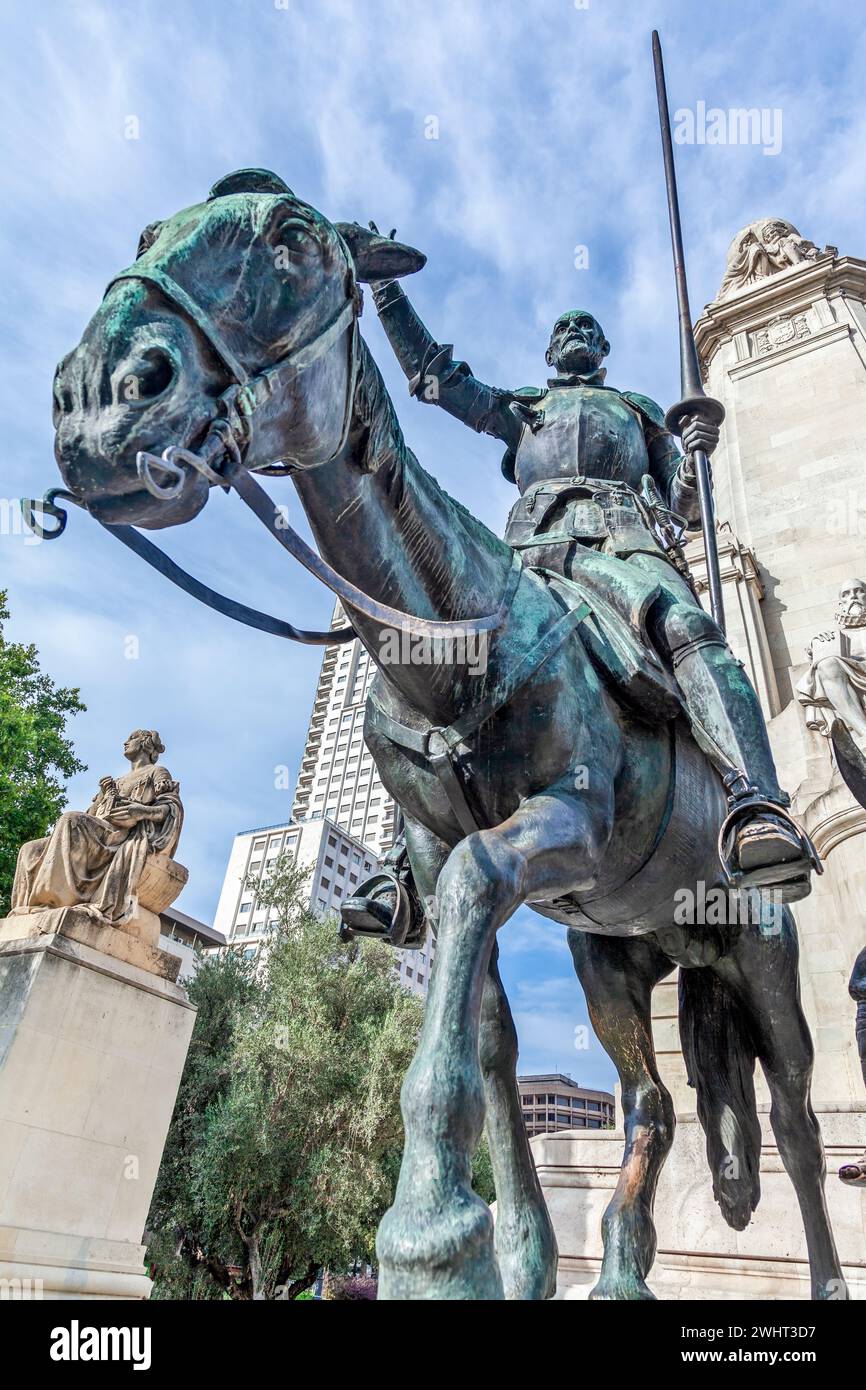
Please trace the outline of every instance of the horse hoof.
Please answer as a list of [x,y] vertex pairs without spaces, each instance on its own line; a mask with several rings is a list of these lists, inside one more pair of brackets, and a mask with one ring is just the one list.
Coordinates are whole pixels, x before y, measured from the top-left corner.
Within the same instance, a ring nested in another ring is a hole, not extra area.
[[655,1296],[643,1280],[638,1278],[609,1278],[602,1277],[589,1294],[589,1301],[657,1301]]
[[396,1205],[387,1212],[380,1226],[376,1243],[379,1266],[378,1299],[383,1300],[504,1300],[502,1280],[494,1254],[492,1217],[488,1206],[471,1192],[437,1203],[433,1211],[403,1210]]

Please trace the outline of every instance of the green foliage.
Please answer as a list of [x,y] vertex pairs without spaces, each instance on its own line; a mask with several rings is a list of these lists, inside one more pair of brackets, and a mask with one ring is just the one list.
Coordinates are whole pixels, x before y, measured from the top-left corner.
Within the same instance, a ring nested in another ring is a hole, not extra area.
[[77,689],[56,688],[50,677],[40,671],[36,646],[11,643],[4,638],[2,625],[9,617],[5,593],[0,590],[0,917],[8,910],[18,850],[23,842],[44,836],[66,804],[64,781],[84,769],[65,733],[67,718],[85,709]]
[[475,1192],[490,1206],[496,1199],[496,1195],[491,1158],[486,1134],[483,1134],[472,1160],[472,1186]]
[[333,919],[321,921],[304,904],[303,873],[281,861],[267,885],[258,887],[259,904],[277,908],[278,922],[264,954],[251,962],[232,952],[206,959],[192,980],[189,993],[199,1012],[149,1218],[156,1297],[295,1298],[313,1283],[320,1269],[346,1270],[357,1260],[373,1260],[376,1227],[392,1198],[403,1140],[398,1093],[419,1035],[422,1006],[395,983],[392,951],[376,942],[340,943]]

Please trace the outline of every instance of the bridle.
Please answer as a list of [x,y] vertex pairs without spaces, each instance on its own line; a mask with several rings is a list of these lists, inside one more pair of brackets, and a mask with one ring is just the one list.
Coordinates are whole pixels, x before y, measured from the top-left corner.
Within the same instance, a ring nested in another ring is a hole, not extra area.
[[[499,629],[507,613],[519,575],[520,560],[516,557],[497,611],[482,618],[436,622],[407,614],[371,598],[343,577],[306,544],[243,463],[251,442],[255,413],[291,381],[330,350],[345,332],[347,336],[347,380],[340,431],[335,447],[316,467],[332,462],[344,449],[351,425],[359,359],[358,319],[363,306],[350,249],[335,229],[346,264],[347,299],[326,326],[259,373],[249,375],[208,314],[176,280],[161,269],[134,265],[114,276],[105,293],[121,281],[134,280],[156,287],[166,300],[195,327],[230,374],[232,384],[217,398],[215,415],[197,452],[171,444],[159,456],[140,450],[135,463],[143,487],[158,500],[171,501],[181,496],[191,469],[226,491],[233,489],[279,543],[342,601],[381,625],[439,640]],[[97,518],[106,530],[178,587],[223,615],[263,631],[308,645],[328,645],[350,641],[357,635],[351,625],[326,631],[304,630],[221,595],[185,571],[131,525],[112,525]],[[41,540],[58,538],[66,528],[67,512],[58,505],[58,498],[87,510],[84,500],[65,488],[51,488],[41,500],[21,499],[25,523]],[[290,474],[297,465],[295,460],[283,458],[254,470],[274,477]],[[57,525],[49,531],[39,517],[52,516]],[[169,479],[160,483],[157,472]]]

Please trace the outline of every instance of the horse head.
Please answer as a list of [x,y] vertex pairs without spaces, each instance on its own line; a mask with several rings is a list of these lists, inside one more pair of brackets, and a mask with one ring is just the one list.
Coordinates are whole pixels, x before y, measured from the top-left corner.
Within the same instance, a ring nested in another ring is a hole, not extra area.
[[334,224],[296,196],[280,178],[264,170],[242,170],[218,181],[206,199],[144,229],[134,264],[114,278],[76,348],[58,365],[54,384],[55,455],[66,486],[101,522],[156,528],[183,523],[199,513],[219,475],[195,451],[214,463],[228,455],[248,470],[289,459],[293,468],[313,468],[337,452],[348,428],[356,321],[361,306],[358,282],[393,277],[418,268],[425,258],[401,244],[349,224]]

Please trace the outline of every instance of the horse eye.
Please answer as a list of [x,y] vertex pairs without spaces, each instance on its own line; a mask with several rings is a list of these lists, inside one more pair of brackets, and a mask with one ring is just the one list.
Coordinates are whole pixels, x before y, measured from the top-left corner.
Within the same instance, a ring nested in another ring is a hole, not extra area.
[[277,253],[282,252],[293,258],[310,258],[318,252],[318,242],[311,228],[303,221],[293,218],[280,223],[272,234],[272,244]]

